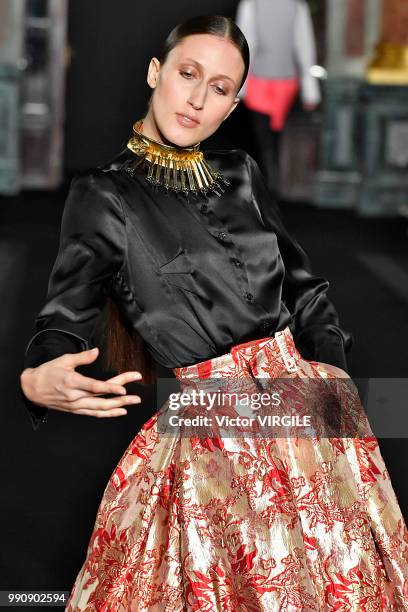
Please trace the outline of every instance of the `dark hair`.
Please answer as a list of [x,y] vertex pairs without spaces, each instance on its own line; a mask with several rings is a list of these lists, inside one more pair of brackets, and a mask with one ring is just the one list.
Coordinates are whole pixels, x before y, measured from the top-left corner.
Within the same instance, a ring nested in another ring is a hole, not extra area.
[[[147,349],[143,337],[126,322],[113,298],[109,296],[107,305],[106,332],[107,363],[108,367],[119,372],[131,370],[139,370],[142,374],[141,384],[152,384],[155,380],[157,371],[156,364]],[[228,39],[237,47],[241,54],[245,67],[244,72],[238,91],[244,83],[248,73],[250,58],[249,48],[245,37],[240,29],[231,18],[221,15],[201,15],[193,17],[178,25],[170,32],[165,41],[159,57],[159,62],[164,63],[170,51],[186,37],[195,34],[209,34]]]
[[209,34],[230,40],[237,48],[241,54],[245,66],[243,76],[237,91],[240,90],[246,79],[248,73],[250,60],[250,54],[247,41],[243,33],[234,21],[229,17],[221,15],[201,15],[193,17],[178,25],[170,32],[165,41],[159,59],[160,63],[164,63],[170,51],[186,37],[195,34]]

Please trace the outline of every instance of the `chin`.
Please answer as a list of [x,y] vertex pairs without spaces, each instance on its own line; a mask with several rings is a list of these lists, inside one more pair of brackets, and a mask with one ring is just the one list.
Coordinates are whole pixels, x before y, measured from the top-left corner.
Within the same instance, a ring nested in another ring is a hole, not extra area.
[[170,133],[168,137],[166,136],[169,142],[179,147],[183,147],[185,148],[193,146],[199,142],[199,137],[191,135],[191,130],[185,129],[186,133],[188,131],[190,132],[187,134],[182,134],[182,127],[181,130],[174,130],[174,132]]
[[184,138],[184,139],[181,138],[176,141],[173,143],[179,147],[185,148],[189,148],[192,147],[197,144],[200,140],[198,137],[193,140],[192,141],[191,137],[188,139]]
[[175,119],[174,124],[170,128],[167,124],[166,129],[160,130],[161,133],[168,143],[180,147],[190,147],[196,144],[200,141],[200,127],[198,124],[196,128],[184,128],[178,124]]

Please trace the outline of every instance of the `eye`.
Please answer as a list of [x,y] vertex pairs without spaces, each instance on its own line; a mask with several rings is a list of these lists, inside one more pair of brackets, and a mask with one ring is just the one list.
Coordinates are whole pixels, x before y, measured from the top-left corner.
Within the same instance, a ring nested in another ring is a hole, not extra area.
[[223,95],[225,95],[225,92],[222,87],[216,85],[214,88],[218,94]]
[[183,77],[188,79],[189,78],[193,76],[193,74],[186,71],[180,71],[180,73]]

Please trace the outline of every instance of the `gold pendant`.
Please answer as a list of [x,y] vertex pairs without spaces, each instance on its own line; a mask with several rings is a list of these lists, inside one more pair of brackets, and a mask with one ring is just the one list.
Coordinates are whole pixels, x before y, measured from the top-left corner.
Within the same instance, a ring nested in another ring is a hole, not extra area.
[[203,152],[199,150],[199,143],[191,147],[185,148],[163,144],[141,133],[141,127],[144,119],[140,119],[133,124],[133,135],[127,143],[127,147],[140,158],[127,167],[126,171],[133,176],[137,167],[145,168],[145,179],[153,185],[177,192],[200,194],[207,194],[207,192],[213,192],[220,197],[224,191],[223,185],[229,185],[230,181],[224,177],[221,173],[210,166],[205,159]]

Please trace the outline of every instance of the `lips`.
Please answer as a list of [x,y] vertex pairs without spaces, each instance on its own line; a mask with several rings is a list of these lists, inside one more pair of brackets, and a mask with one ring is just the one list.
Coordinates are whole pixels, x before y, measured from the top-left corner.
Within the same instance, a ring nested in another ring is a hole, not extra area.
[[185,127],[196,127],[199,123],[199,121],[193,117],[190,117],[192,116],[186,114],[186,115],[178,113],[176,113],[176,116],[179,123]]

